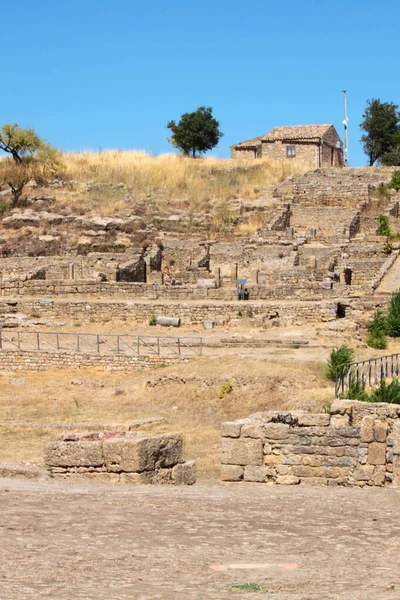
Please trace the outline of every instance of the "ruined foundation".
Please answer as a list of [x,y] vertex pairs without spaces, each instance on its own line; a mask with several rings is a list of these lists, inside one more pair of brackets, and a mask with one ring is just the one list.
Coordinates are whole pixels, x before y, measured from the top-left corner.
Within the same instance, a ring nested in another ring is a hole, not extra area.
[[44,462],[52,477],[79,479],[83,478],[120,483],[141,484],[193,485],[196,480],[196,466],[194,461],[183,461],[183,437],[179,434],[147,435],[141,432],[118,432],[72,433],[64,435],[61,441],[47,443],[44,450]]
[[398,487],[400,483],[400,406],[382,403],[371,403],[338,400],[333,403],[330,414],[312,414],[294,411],[290,412],[276,411],[257,413],[245,419],[223,423],[222,428],[222,453],[221,480],[235,482],[241,481],[288,485],[300,484],[342,486],[376,487],[389,486]]

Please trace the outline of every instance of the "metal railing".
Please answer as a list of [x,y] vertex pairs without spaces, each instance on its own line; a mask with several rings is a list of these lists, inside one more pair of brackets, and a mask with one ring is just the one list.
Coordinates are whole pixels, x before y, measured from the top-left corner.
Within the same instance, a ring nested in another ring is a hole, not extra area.
[[32,332],[18,331],[6,332],[0,329],[0,350],[29,351],[65,351],[82,353],[113,354],[123,353],[133,355],[158,355],[162,356],[171,355],[183,356],[202,355],[203,347],[203,341],[201,337],[173,337],[143,336],[127,334],[103,334],[56,332],[42,332],[36,331]]
[[335,393],[336,398],[348,390],[351,384],[361,381],[367,386],[379,385],[383,379],[396,377],[400,375],[399,358],[400,354],[392,354],[363,361],[347,363],[338,368],[336,372]]

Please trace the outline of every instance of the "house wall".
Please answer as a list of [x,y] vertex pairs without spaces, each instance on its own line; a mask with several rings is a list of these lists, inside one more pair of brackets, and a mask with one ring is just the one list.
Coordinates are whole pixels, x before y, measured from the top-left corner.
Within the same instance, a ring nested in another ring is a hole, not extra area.
[[319,166],[319,148],[316,143],[308,142],[299,142],[289,143],[278,140],[274,142],[262,142],[262,156],[265,157],[272,158],[280,160],[287,159],[286,152],[286,147],[293,144],[296,148],[296,159],[308,163],[317,167]]
[[252,148],[236,148],[232,147],[231,150],[231,158],[252,159],[261,156],[261,143],[257,148],[256,150]]

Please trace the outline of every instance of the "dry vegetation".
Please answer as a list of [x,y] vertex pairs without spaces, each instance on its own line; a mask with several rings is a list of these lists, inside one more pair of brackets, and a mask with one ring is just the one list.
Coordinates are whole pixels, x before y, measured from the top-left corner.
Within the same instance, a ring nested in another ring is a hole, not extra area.
[[[280,408],[302,408],[319,413],[332,399],[332,385],[325,379],[320,364],[304,363],[297,364],[232,356],[226,356],[222,362],[211,358],[204,358],[188,364],[138,373],[115,374],[94,369],[90,370],[62,371],[1,376],[0,413],[0,461],[28,461],[34,464],[41,464],[44,443],[59,436],[61,429],[7,427],[7,423],[23,422],[28,423],[124,424],[137,419],[160,416],[166,420],[146,427],[151,431],[180,431],[184,435],[186,457],[197,459],[201,479],[217,478],[219,459],[221,422],[247,416],[256,411]],[[85,379],[104,386],[72,385],[71,381],[76,378]],[[221,394],[221,390],[232,387],[231,391]]]
[[[257,160],[240,160],[208,158],[195,160],[172,154],[153,156],[137,151],[108,151],[102,152],[68,153],[63,156],[66,167],[66,176],[70,181],[71,190],[80,183],[92,182],[113,186],[124,185],[133,201],[143,201],[155,196],[168,200],[171,206],[200,210],[211,200],[228,200],[240,197],[245,198],[254,198],[260,195],[254,188],[277,184],[290,175],[306,170],[307,166],[297,161],[279,161],[271,159]],[[105,190],[94,190],[90,195],[90,208],[95,208],[100,213],[107,214],[126,208],[126,194],[122,187]]]

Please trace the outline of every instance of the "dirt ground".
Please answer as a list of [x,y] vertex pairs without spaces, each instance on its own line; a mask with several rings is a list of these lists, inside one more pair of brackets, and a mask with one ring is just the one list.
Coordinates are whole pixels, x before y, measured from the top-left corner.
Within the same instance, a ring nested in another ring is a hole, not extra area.
[[0,483],[0,597],[5,600],[51,599],[56,600],[95,599],[171,600],[241,598],[253,597],[245,590],[254,587],[254,596],[282,600],[376,600],[400,597],[400,527],[398,517],[400,490],[261,486],[256,484],[225,486],[196,485],[189,488],[178,488],[143,486],[127,487],[2,479]]

